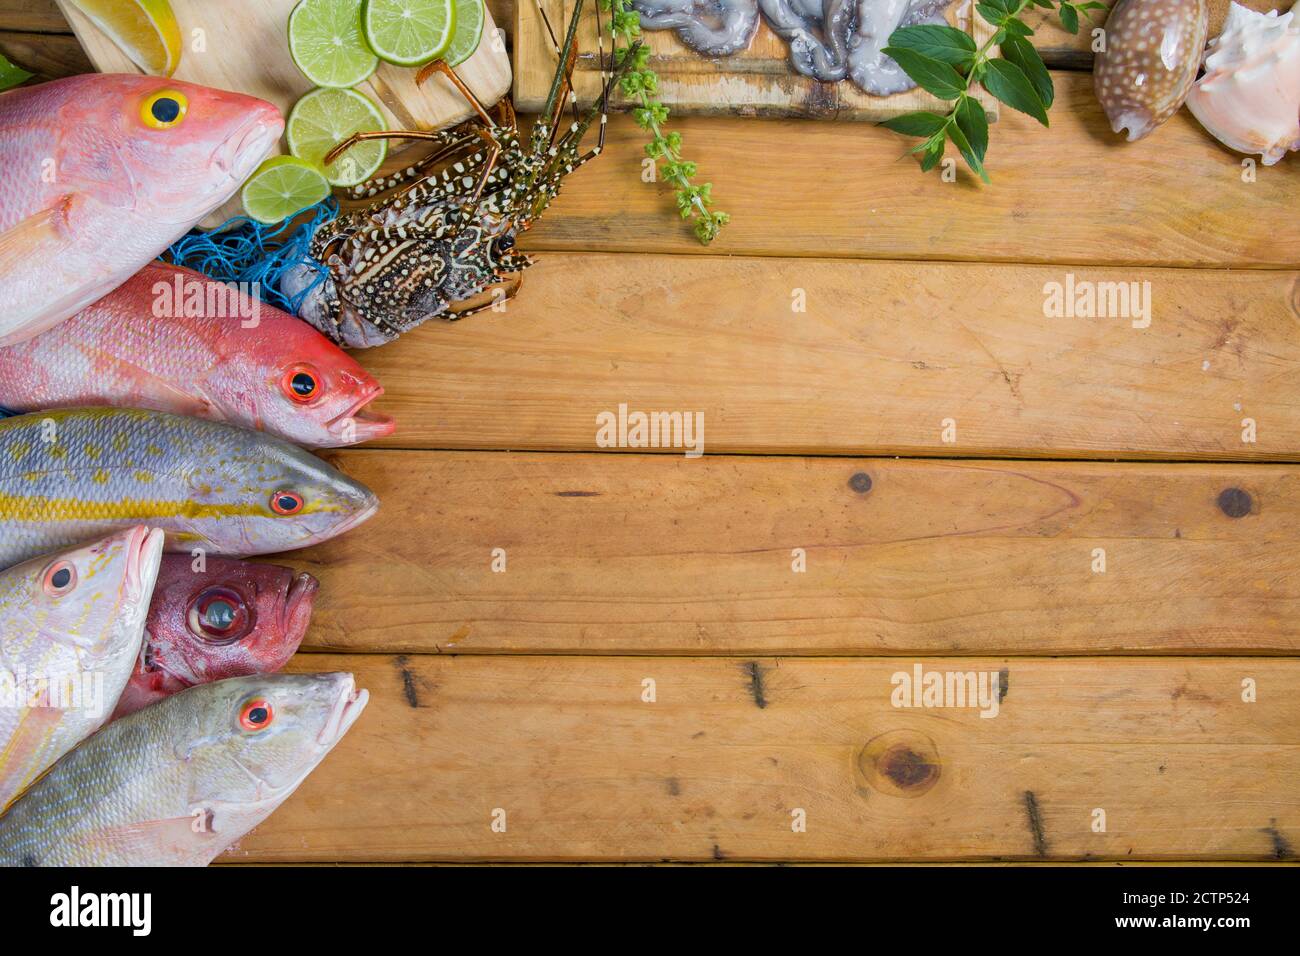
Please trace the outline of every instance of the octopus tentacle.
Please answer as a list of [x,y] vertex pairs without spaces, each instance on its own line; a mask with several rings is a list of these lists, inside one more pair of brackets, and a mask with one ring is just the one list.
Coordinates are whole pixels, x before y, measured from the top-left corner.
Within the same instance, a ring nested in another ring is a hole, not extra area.
[[637,0],[635,6],[639,14],[642,27],[649,30],[674,29],[685,44],[700,53],[710,56],[724,56],[733,54],[748,47],[757,29],[758,21],[757,0]]

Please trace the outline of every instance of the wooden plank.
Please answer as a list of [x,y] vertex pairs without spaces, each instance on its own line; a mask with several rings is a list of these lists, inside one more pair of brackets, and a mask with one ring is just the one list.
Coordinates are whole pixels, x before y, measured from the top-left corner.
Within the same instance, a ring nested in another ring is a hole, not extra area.
[[0,0],[0,31],[68,33],[71,29],[66,20],[58,8],[54,0]]
[[39,80],[48,80],[90,71],[94,68],[75,39],[67,35],[30,32],[0,32],[0,54],[36,75]]
[[[912,667],[897,660],[385,657],[298,655],[294,670],[352,670],[373,695],[370,707],[345,740],[289,801],[227,859],[259,861],[577,860],[1100,860],[1131,859],[1270,860],[1293,857],[1300,840],[1300,799],[1293,772],[1300,758],[1300,661],[1247,659],[1089,660],[925,659],[925,671],[1005,673],[1007,692],[990,720],[970,708],[894,708],[892,675]],[[1242,702],[1242,681],[1257,682],[1258,703]],[[495,809],[505,810],[506,832],[490,829]],[[806,813],[806,832],[791,831],[796,808]],[[654,680],[655,703],[641,702],[646,679]],[[1105,832],[1093,832],[1097,809],[1105,811]]]
[[1288,466],[1188,465],[766,458],[440,453],[360,451],[333,454],[332,461],[375,490],[383,503],[378,516],[339,540],[284,558],[323,581],[307,643],[310,647],[366,652],[673,654],[975,654],[1296,653],[1300,650],[1299,468]]
[[[872,122],[918,110],[939,110],[944,101],[918,88],[885,97],[869,95],[850,82],[826,83],[797,74],[789,65],[789,47],[760,19],[757,32],[748,48],[726,57],[702,57],[677,39],[675,31],[646,31],[641,38],[652,52],[651,65],[659,79],[657,99],[679,116],[787,116]],[[555,47],[539,9],[543,9],[555,34],[560,37],[575,8],[574,0],[522,0],[515,5],[514,35],[514,103],[520,111],[541,112],[549,93],[557,63]],[[594,102],[602,86],[598,22],[597,12],[587,4],[576,42],[580,53],[574,69],[574,88],[582,102]],[[950,22],[982,44],[992,35],[992,28],[980,18],[970,19],[970,6],[954,5],[949,15]],[[980,90],[977,96],[992,121],[998,117],[998,102]],[[627,108],[630,101],[617,95],[616,105]]]
[[[1290,372],[1300,361],[1296,327],[1300,298],[1298,273],[1024,266],[544,253],[504,314],[488,311],[457,323],[435,321],[361,358],[388,389],[383,406],[398,417],[395,447],[596,450],[596,416],[626,402],[631,410],[703,412],[706,452],[1274,459],[1300,458],[1300,380]],[[1046,318],[1044,288],[1056,282],[1063,291],[1072,274],[1075,283],[1149,282],[1150,326],[1139,318]],[[1245,418],[1255,420],[1257,442],[1242,442]],[[942,422],[956,422],[955,442],[945,442]],[[792,311],[802,294],[807,312]]]
[[[1300,246],[1300,219],[1291,214],[1300,186],[1300,162],[1257,169],[1257,182],[1242,182],[1241,158],[1215,142],[1184,110],[1147,139],[1131,144],[1113,135],[1094,97],[1090,75],[1058,73],[1050,129],[1011,109],[993,129],[988,161],[993,183],[985,186],[962,169],[953,183],[942,182],[938,171],[923,175],[908,153],[913,141],[876,126],[779,120],[737,122],[710,118],[684,118],[674,125],[683,133],[686,154],[699,165],[699,181],[712,181],[718,206],[732,214],[732,222],[707,252],[732,254],[1251,267],[1295,267]],[[530,248],[695,253],[706,252],[677,218],[669,188],[640,182],[645,135],[627,116],[611,119],[606,153],[571,177],[530,238]]]

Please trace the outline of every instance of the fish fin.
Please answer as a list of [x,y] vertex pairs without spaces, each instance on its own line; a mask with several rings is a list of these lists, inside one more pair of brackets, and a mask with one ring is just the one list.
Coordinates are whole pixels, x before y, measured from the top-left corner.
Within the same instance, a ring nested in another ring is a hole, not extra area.
[[62,710],[48,706],[49,693],[46,689],[36,707],[26,708],[13,732],[0,750],[0,803],[7,803],[17,798],[52,761],[47,756],[46,752],[63,716]]
[[107,852],[122,865],[181,865],[194,862],[201,857],[203,862],[208,860],[207,849],[212,841],[204,838],[210,835],[210,811],[198,807],[193,815],[140,821],[118,826],[99,828],[82,834],[76,840],[90,848]]
[[0,232],[0,275],[13,283],[17,296],[0,294],[0,305],[5,312],[0,328],[0,346],[11,345],[31,337],[51,325],[48,316],[65,314],[69,307],[76,307],[87,290],[75,286],[65,289],[62,296],[32,296],[23,292],[33,285],[35,277],[49,270],[52,263],[58,262],[74,241],[73,219],[83,214],[88,200],[83,194],[72,193],[62,196],[49,207]]

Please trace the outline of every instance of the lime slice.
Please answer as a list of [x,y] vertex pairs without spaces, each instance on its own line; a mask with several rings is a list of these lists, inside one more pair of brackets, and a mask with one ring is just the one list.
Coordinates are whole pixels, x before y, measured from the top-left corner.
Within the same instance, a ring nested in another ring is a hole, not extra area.
[[357,143],[328,166],[324,166],[324,156],[337,144],[355,132],[384,130],[386,125],[384,118],[373,102],[363,95],[351,89],[318,88],[304,95],[293,107],[286,124],[286,136],[290,151],[293,155],[323,169],[330,184],[337,186],[353,186],[370,178],[383,162],[387,152],[387,143],[383,139]]
[[378,59],[366,44],[360,29],[361,0],[301,0],[291,13],[288,26],[288,43],[293,60],[306,77],[318,86],[343,88],[352,86],[368,78],[377,67]]
[[478,47],[482,39],[485,17],[485,7],[484,0],[455,0],[454,24],[455,28],[452,40],[443,57],[450,66],[458,66],[470,57]]
[[99,28],[138,66],[147,73],[171,76],[180,62],[182,51],[182,40],[179,26],[168,0],[70,0],[73,4]]
[[438,58],[446,51],[454,35],[456,9],[454,0],[365,0],[362,16],[362,26],[367,41],[374,52],[384,61],[403,66],[417,66]]
[[277,223],[330,196],[330,187],[323,173],[311,164],[292,156],[276,156],[265,161],[243,185],[241,196],[245,212],[252,218],[263,223]]

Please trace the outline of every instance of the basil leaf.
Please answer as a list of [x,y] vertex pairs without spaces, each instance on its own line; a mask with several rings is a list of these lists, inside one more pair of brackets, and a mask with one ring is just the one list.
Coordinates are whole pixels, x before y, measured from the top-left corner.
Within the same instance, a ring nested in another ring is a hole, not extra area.
[[1059,12],[1059,17],[1063,27],[1071,34],[1077,34],[1079,26],[1078,13],[1076,9],[1069,3],[1063,2],[1060,7]]
[[33,74],[13,64],[0,53],[0,91],[16,86],[31,78]]
[[[979,160],[983,160],[987,150],[989,138],[989,128],[986,114],[982,105],[970,96],[959,100],[955,112],[956,125],[967,142],[970,150]],[[954,138],[954,142],[961,148],[961,143]]]
[[889,37],[888,44],[892,47],[911,49],[918,53],[967,70],[973,63],[977,48],[973,39],[969,34],[947,25],[926,25],[907,26],[896,29]]
[[981,159],[975,152],[960,128],[956,125],[948,126],[948,134],[972,170],[976,172],[984,182],[989,182],[989,178],[982,164]]
[[1021,21],[1017,19],[1013,18],[1006,21],[1003,28],[1008,35],[1016,37],[1027,37],[1033,34],[1033,30]]
[[884,120],[879,124],[904,135],[920,137],[929,137],[944,127],[947,122],[946,117],[923,111],[910,113]]
[[1050,108],[1054,100],[1054,86],[1050,74],[1036,49],[1027,40],[1016,38],[1008,38],[1001,46],[1001,56],[1013,63],[1023,71],[1038,95],[1045,108]]
[[1009,60],[999,58],[988,61],[988,67],[983,80],[985,88],[1000,101],[1035,118],[1044,126],[1049,126],[1045,108],[1038,94],[1022,70]]
[[1006,17],[1006,14],[999,8],[989,3],[985,3],[981,2],[976,4],[976,9],[985,20],[990,24],[994,26],[999,26]]
[[921,161],[921,171],[927,172],[936,166],[944,154],[944,144],[941,138],[936,145],[925,153]]
[[910,78],[925,90],[942,99],[949,100],[955,99],[966,89],[966,80],[949,64],[904,47],[885,46],[883,53],[894,59]]

